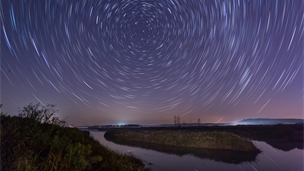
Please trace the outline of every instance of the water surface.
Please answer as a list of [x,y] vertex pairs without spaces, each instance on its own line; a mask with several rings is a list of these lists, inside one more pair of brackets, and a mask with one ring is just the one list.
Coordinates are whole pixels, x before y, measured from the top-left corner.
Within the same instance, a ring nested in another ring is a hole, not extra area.
[[257,148],[261,149],[263,153],[258,154],[255,161],[249,162],[242,162],[238,164],[233,164],[225,162],[217,161],[211,159],[207,159],[203,157],[198,157],[190,154],[180,155],[170,154],[153,150],[130,146],[116,144],[112,142],[108,141],[104,138],[104,132],[91,132],[94,138],[100,141],[100,143],[106,146],[115,151],[122,153],[128,153],[133,155],[141,159],[145,163],[147,167],[150,167],[152,171],[175,171],[179,170],[192,171],[226,171],[242,171],[246,170],[255,171],[269,171],[273,170],[280,171],[304,171],[303,158],[304,160],[304,150],[297,149],[293,149],[289,151],[283,151],[275,148],[262,141],[253,141]]

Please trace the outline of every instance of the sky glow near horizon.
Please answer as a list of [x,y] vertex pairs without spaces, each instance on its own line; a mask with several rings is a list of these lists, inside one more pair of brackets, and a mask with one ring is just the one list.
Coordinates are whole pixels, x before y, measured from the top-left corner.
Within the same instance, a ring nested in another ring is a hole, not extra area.
[[70,124],[80,125],[128,123],[150,124],[163,123],[173,123],[173,115],[179,115],[182,122],[196,122],[199,117],[202,122],[231,122],[247,118],[266,117],[303,118],[303,80],[304,2],[300,0],[228,0],[205,0],[131,0],[85,1],[75,0],[71,1],[49,0],[42,1],[32,0],[26,2],[3,0],[1,4],[1,97],[4,112],[16,115],[18,107],[22,107],[30,103],[56,104],[60,118],[66,118]]

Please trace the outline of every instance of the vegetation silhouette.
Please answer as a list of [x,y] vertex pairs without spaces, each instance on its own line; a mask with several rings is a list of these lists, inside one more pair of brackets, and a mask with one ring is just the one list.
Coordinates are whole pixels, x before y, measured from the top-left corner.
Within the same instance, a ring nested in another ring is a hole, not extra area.
[[55,116],[57,110],[54,109],[54,105],[43,105],[39,104],[31,104],[19,110],[19,116],[11,116],[1,112],[1,170],[35,171],[46,170],[50,171],[67,170],[79,171],[86,170],[116,170],[133,171],[144,170],[144,164],[138,159],[132,156],[117,153],[103,146],[96,140],[85,132],[79,130],[75,128],[67,128],[62,126],[66,123]]

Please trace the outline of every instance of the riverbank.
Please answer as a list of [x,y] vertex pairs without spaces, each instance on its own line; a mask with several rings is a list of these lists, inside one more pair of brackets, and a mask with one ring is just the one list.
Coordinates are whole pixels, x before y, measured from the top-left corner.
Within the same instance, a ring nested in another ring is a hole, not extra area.
[[177,130],[112,130],[105,133],[105,137],[107,138],[126,141],[144,142],[149,143],[155,144],[166,145],[177,147],[183,147],[196,148],[209,149],[226,150],[230,150],[248,152],[259,152],[260,150],[255,147],[251,141],[242,138],[234,134],[226,132],[205,132]]
[[111,150],[104,146],[103,146],[86,132],[81,131],[75,128],[69,128],[61,126],[62,122],[57,117],[53,117],[53,114],[51,108],[34,105],[30,105],[20,112],[19,116],[11,116],[1,113],[1,170],[47,170],[51,171],[62,170],[69,170],[80,171],[84,170],[89,171],[93,170],[134,171],[145,170],[142,161],[132,156],[118,153]]

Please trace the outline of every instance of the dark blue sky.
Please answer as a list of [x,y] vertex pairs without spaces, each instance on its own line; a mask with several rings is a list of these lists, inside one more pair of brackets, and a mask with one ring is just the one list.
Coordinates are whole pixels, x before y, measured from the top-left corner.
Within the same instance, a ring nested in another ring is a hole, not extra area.
[[173,115],[181,115],[181,121],[193,122],[200,118],[202,122],[230,122],[246,118],[265,117],[303,118],[303,51],[304,1],[300,0],[186,0],[102,0],[88,0],[84,1],[76,0],[15,1],[3,0],[1,6],[1,100],[4,112],[16,115],[17,109],[30,103],[55,104],[59,110],[59,116],[66,119],[70,124],[79,125],[127,123],[153,124],[160,123],[173,123]]

